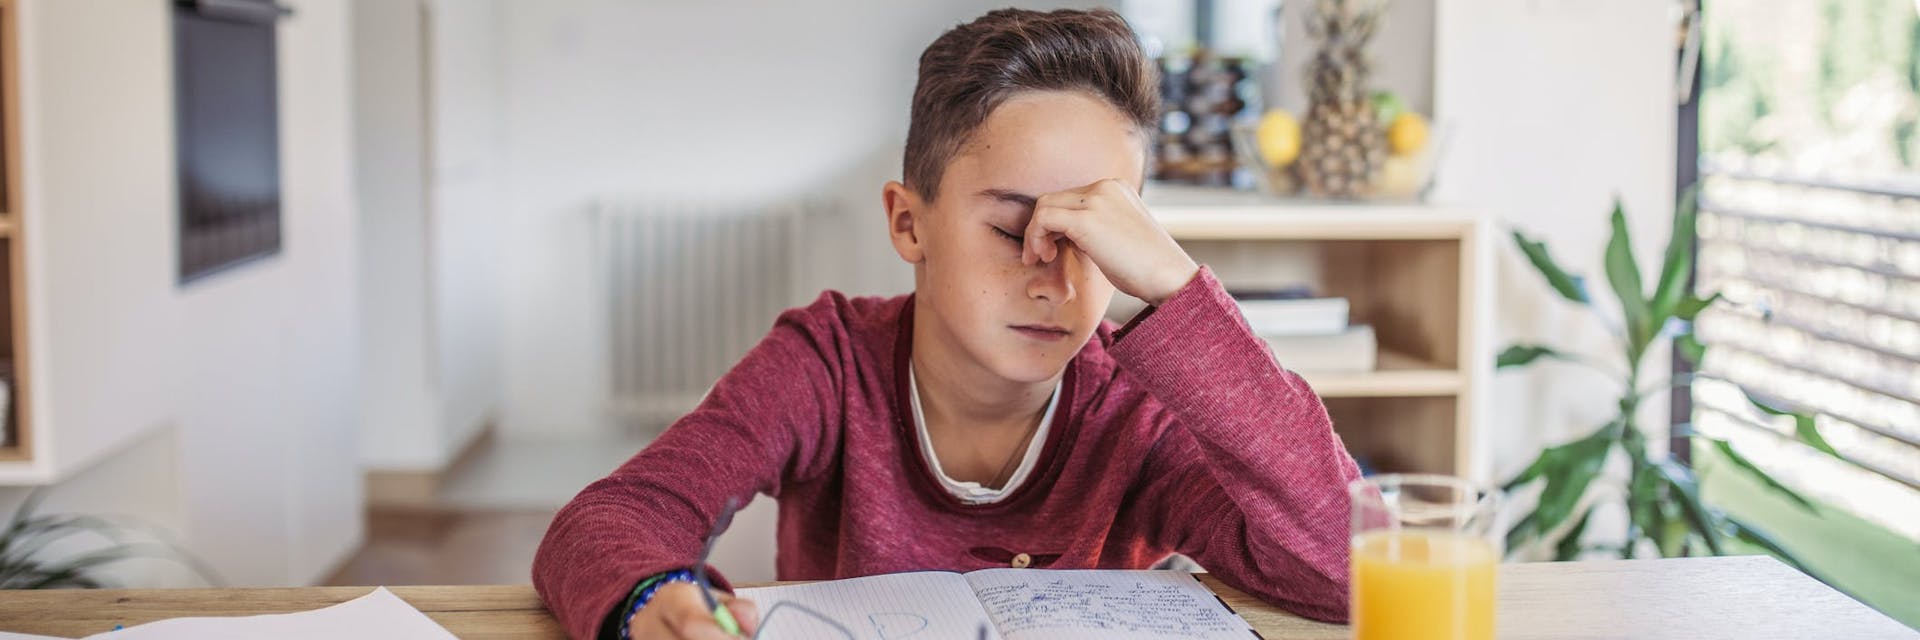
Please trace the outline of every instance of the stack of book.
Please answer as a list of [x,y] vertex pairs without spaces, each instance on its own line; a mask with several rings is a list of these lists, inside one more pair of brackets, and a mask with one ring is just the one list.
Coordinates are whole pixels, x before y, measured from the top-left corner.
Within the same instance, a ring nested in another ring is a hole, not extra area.
[[1276,290],[1230,290],[1254,333],[1266,340],[1281,365],[1290,370],[1302,372],[1361,372],[1375,370],[1378,344],[1371,326],[1349,324],[1349,302],[1345,298],[1319,297],[1303,286]]

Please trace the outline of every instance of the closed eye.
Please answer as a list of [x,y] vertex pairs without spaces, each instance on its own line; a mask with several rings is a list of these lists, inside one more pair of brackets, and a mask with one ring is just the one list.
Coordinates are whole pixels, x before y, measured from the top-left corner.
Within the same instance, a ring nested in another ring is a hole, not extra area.
[[993,225],[992,228],[996,234],[1018,244],[1023,242],[1023,237],[1009,232]]

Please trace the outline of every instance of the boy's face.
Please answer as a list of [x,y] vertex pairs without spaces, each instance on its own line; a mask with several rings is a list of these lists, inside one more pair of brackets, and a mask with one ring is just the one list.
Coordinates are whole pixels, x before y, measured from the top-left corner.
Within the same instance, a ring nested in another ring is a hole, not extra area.
[[928,323],[926,335],[942,341],[943,352],[963,355],[971,364],[1011,382],[1042,383],[1059,374],[1095,331],[1115,290],[1096,264],[1067,241],[1054,262],[1028,266],[1022,263],[1022,241],[1035,197],[1113,178],[1139,190],[1144,172],[1145,152],[1139,130],[1116,109],[1096,97],[1077,92],[1033,92],[1012,97],[996,108],[944,170],[938,197],[930,203],[898,183],[889,183],[885,195],[893,241],[902,258],[915,265],[917,324]]

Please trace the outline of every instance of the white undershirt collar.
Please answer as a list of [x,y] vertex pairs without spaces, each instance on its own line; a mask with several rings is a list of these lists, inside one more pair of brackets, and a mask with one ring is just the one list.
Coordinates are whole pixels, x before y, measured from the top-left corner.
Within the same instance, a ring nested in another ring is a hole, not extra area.
[[1000,501],[1022,485],[1036,465],[1046,439],[1060,396],[1060,383],[1057,384],[1038,426],[1016,471],[1002,488],[992,489],[975,482],[954,480],[945,473],[932,447],[920,400],[920,393],[911,363],[909,364],[910,401],[922,456],[928,463],[938,481],[952,495],[967,504],[987,504]]

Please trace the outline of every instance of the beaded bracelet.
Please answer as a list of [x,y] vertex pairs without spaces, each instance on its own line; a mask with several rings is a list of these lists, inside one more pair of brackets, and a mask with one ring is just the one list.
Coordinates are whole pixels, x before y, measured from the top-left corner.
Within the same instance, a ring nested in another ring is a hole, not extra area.
[[685,568],[655,575],[643,581],[636,586],[634,592],[629,596],[631,603],[626,610],[626,614],[622,619],[619,626],[619,635],[622,640],[631,640],[629,622],[636,613],[649,602],[660,587],[675,582],[694,583],[696,579],[693,573]]

